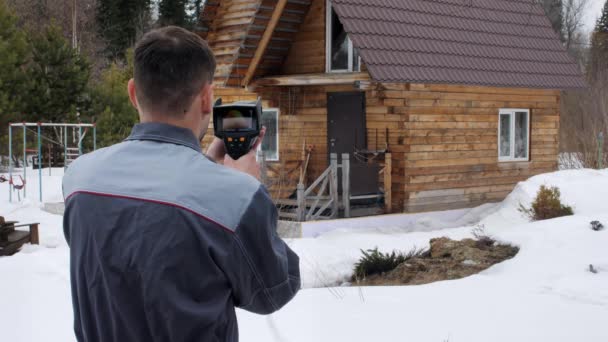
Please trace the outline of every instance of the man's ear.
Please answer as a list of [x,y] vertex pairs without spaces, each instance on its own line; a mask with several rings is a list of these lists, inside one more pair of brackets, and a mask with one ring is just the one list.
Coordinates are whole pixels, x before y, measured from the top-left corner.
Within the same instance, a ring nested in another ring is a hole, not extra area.
[[214,98],[213,85],[211,84],[206,84],[201,91],[200,95],[201,99],[201,110],[203,115],[207,115],[211,114],[213,110]]
[[128,82],[127,88],[130,100],[133,106],[136,110],[139,110],[138,106],[139,108],[138,102],[136,96],[136,88],[135,83],[133,78],[131,78]]

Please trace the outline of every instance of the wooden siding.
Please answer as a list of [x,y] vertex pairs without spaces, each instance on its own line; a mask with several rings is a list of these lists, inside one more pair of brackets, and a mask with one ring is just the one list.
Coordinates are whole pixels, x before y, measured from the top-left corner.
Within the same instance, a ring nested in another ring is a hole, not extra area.
[[218,2],[210,2],[204,9],[203,16],[201,20],[205,26],[205,31],[201,32],[201,36],[207,40],[216,57],[217,66],[215,76],[215,83],[218,85],[225,85],[229,79],[235,67],[240,50],[246,39],[262,0],[223,0]]
[[321,73],[325,72],[325,36],[326,32],[325,25],[326,16],[325,11],[325,0],[313,0],[309,10],[298,32],[295,37],[295,41],[291,46],[282,70],[282,74],[292,74]]
[[[477,87],[448,85],[394,84],[372,84],[365,91],[368,148],[374,150],[389,149],[392,153],[392,204],[395,211],[414,212],[469,207],[483,203],[502,200],[513,188],[516,183],[536,174],[553,171],[557,166],[559,117],[559,92],[548,90]],[[357,91],[353,85],[334,85],[329,86],[277,87],[260,87],[256,93],[234,88],[218,88],[215,93],[227,102],[242,100],[254,100],[258,95],[262,96],[265,108],[279,108],[279,138],[280,160],[269,164],[273,169],[286,171],[295,168],[302,156],[303,143],[314,145],[307,176],[307,183],[312,182],[327,166],[327,92]],[[497,162],[498,112],[500,108],[530,108],[530,162]],[[284,198],[292,195],[298,177],[284,178],[272,188],[272,196]],[[279,176],[271,170],[270,177],[275,179]],[[213,135],[211,129],[205,142]]]
[[[262,87],[255,93],[236,88],[217,88],[215,92],[216,97],[221,97],[225,103],[242,100],[255,100],[258,96],[262,96],[264,108],[279,108],[279,149],[280,153],[278,162],[270,162],[269,176],[275,184],[270,191],[275,198],[288,198],[296,188],[298,173],[294,173],[289,177],[284,175],[280,177],[274,170],[285,172],[295,169],[302,158],[303,145],[314,145],[307,172],[306,183],[310,184],[328,167],[327,158],[327,92],[358,91],[353,85],[334,85],[332,86],[279,87]],[[389,108],[384,105],[382,97],[383,93],[373,86],[365,91],[366,101],[367,140],[369,149],[386,149],[387,134],[389,147],[393,153],[393,165],[395,165],[404,158],[404,147],[398,145],[403,143],[403,115],[389,113]],[[404,199],[404,188],[395,182],[403,180],[403,167],[393,166],[393,207],[401,210]],[[213,130],[211,126],[203,142],[204,147],[209,144],[213,136]]]
[[[236,87],[240,86],[249,67],[271,18],[274,9],[276,5],[276,0],[223,0],[211,25],[207,37],[218,60],[218,68],[216,72],[216,83],[222,85]],[[309,0],[288,0],[262,57],[256,68],[255,77],[278,74],[288,53],[290,47],[308,11],[310,4]]]
[[[536,174],[552,171],[557,168],[559,116],[559,92],[550,90],[501,88],[443,85],[430,85],[413,84],[409,85],[390,85],[384,94],[393,111],[404,115],[405,141],[406,151],[404,159],[397,162],[405,169],[401,179],[405,194],[404,210],[413,212],[468,207],[483,203],[502,200],[513,188],[516,183]],[[501,108],[519,108],[530,109],[530,162],[498,162],[498,113]]]

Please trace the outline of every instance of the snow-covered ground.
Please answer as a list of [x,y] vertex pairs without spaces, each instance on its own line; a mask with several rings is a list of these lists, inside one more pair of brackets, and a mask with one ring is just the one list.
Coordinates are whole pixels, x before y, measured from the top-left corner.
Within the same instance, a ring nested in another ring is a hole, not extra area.
[[[380,219],[334,221],[318,227],[319,231],[315,238],[293,239],[287,241],[300,256],[304,290],[279,313],[265,317],[238,311],[241,340],[270,342],[353,341],[480,342],[569,341],[608,342],[608,228],[597,233],[589,228],[589,221],[600,220],[608,227],[608,170],[568,170],[534,177],[519,184],[504,202],[467,211],[388,216]],[[44,212],[37,200],[37,178],[28,177],[28,196],[25,202],[8,204],[8,183],[0,183],[0,214],[12,220],[41,222],[41,246],[27,246],[15,256],[0,258],[0,328],[2,341],[73,342],[67,247],[63,238],[61,217]],[[478,223],[484,225],[487,232],[496,238],[521,246],[521,251],[515,258],[494,266],[480,274],[463,279],[418,286],[364,288],[336,286],[346,281],[362,249],[377,247],[384,251],[427,246],[430,238],[441,236],[456,238],[470,237],[472,228]],[[516,210],[520,202],[527,205],[541,184],[560,186],[564,202],[574,207],[575,216],[530,223]],[[61,199],[60,170],[54,169],[52,177],[44,176],[44,201],[54,202]],[[590,263],[598,270],[597,275],[588,271]],[[442,224],[446,227],[465,226],[440,230]]]

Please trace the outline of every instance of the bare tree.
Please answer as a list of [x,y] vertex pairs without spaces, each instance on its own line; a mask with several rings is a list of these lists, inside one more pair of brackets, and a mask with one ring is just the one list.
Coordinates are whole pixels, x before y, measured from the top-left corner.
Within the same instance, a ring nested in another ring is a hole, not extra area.
[[563,23],[562,27],[564,38],[566,48],[570,51],[572,45],[577,42],[577,38],[581,39],[580,37],[584,23],[584,13],[588,5],[589,0],[563,0]]
[[103,40],[98,38],[96,27],[95,15],[97,0],[5,0],[8,5],[12,8],[17,15],[19,26],[26,29],[30,32],[40,32],[46,28],[50,23],[54,22],[62,28],[65,38],[72,42],[77,49],[90,60],[93,66],[93,74],[98,75],[101,69],[106,66],[107,62],[101,53],[104,48]]

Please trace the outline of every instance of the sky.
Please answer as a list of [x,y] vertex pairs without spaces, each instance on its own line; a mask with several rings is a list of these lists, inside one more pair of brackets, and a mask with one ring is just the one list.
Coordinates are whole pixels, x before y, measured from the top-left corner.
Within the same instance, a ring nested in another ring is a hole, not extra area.
[[585,21],[585,29],[590,32],[594,29],[596,22],[599,17],[601,13],[602,8],[606,0],[588,0],[589,2],[586,12]]

